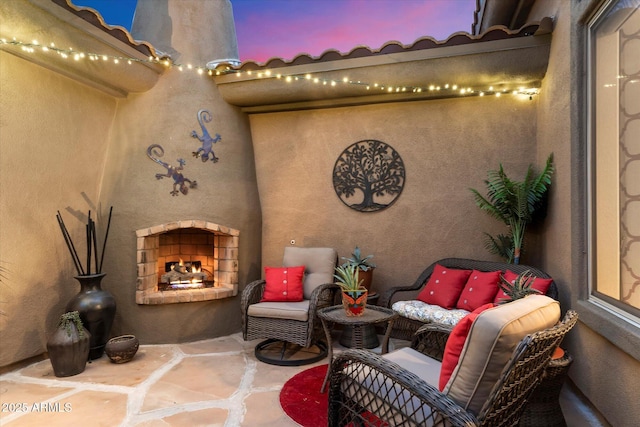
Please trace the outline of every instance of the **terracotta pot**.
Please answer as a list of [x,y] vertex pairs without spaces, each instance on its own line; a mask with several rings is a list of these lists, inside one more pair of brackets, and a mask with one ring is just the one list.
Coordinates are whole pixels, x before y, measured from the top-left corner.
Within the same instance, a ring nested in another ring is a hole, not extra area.
[[129,362],[135,355],[139,347],[139,340],[133,335],[123,335],[110,339],[105,346],[105,352],[112,362],[117,364]]
[[364,312],[366,305],[368,292],[365,288],[365,290],[351,291],[342,291],[342,298],[343,306],[348,317],[349,316],[361,316]]
[[367,271],[360,269],[358,273],[359,277],[359,280],[363,281],[361,285],[369,291],[371,291],[372,279],[373,272],[375,268],[374,267],[370,267]]
[[68,332],[64,326],[58,327],[55,332],[51,335],[47,341],[47,351],[56,377],[66,377],[76,375],[84,371],[87,363],[90,346],[90,333],[83,327],[83,335],[81,338],[78,330],[74,324],[70,324]]

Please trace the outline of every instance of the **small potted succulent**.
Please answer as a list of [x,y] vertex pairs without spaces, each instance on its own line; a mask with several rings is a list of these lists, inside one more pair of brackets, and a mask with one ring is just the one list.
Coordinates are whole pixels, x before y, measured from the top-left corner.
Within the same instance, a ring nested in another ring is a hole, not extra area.
[[356,246],[350,258],[342,257],[345,262],[342,266],[351,265],[356,266],[359,271],[359,276],[362,281],[362,286],[369,291],[371,290],[372,277],[376,264],[370,261],[373,255],[369,255],[365,257],[362,257],[360,248]]
[[537,277],[527,270],[518,275],[511,283],[501,275],[500,277],[501,281],[499,284],[500,289],[508,296],[499,301],[499,305],[517,300],[533,294],[540,294],[540,291],[531,287]]
[[368,290],[362,286],[362,281],[359,277],[360,269],[354,264],[347,263],[336,267],[334,277],[337,279],[336,284],[342,288],[342,300],[347,316],[359,316],[363,314],[365,309],[368,294]]

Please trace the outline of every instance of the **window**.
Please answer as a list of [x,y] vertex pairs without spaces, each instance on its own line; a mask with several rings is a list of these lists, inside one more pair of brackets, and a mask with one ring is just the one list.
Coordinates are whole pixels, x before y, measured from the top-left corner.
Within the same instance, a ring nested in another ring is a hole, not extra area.
[[588,43],[589,103],[589,124],[591,189],[590,193],[591,215],[590,258],[591,262],[591,301],[604,307],[636,324],[640,324],[640,0],[611,0],[605,2],[589,23]]

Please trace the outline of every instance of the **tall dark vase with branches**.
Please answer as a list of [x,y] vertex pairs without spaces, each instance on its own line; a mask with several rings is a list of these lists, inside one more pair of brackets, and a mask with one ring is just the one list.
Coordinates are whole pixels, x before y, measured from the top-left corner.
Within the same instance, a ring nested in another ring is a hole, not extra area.
[[492,170],[488,172],[488,179],[484,181],[487,188],[486,198],[475,189],[470,189],[474,196],[475,202],[478,207],[493,217],[505,223],[508,228],[508,233],[495,236],[485,233],[487,237],[485,247],[492,253],[499,255],[509,263],[519,264],[524,242],[526,227],[545,214],[545,204],[548,191],[551,184],[551,177],[554,171],[553,153],[548,156],[545,167],[539,174],[535,173],[533,166],[529,165],[524,181],[511,180],[505,173],[501,164],[498,170]]
[[111,293],[101,288],[101,282],[106,274],[102,272],[105,250],[110,227],[113,207],[110,207],[108,221],[102,247],[102,254],[99,255],[95,221],[91,217],[91,212],[89,211],[85,228],[86,246],[86,265],[83,264],[60,213],[56,215],[63,237],[71,255],[78,275],[74,278],[80,282],[81,290],[68,303],[66,307],[67,312],[77,311],[82,322],[90,333],[90,340],[89,361],[99,358],[103,355],[106,344],[110,337],[110,333],[116,311],[116,301]]

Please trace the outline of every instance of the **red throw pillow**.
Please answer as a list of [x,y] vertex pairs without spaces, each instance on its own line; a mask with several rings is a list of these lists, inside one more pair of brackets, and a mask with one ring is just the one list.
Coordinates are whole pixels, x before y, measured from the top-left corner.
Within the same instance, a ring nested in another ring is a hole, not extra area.
[[481,312],[494,306],[494,303],[488,303],[477,308],[471,313],[460,320],[453,329],[446,343],[441,368],[439,382],[439,390],[443,391],[453,372],[458,363],[465,342],[473,322]]
[[417,299],[431,305],[436,305],[448,309],[454,308],[459,297],[472,271],[470,270],[453,269],[444,267],[438,264],[436,264],[432,273],[427,283],[423,289],[418,295]]
[[281,267],[277,268],[271,267],[265,267],[265,288],[261,302],[291,302],[303,300],[303,279],[305,266],[296,266],[294,267]]
[[485,272],[473,270],[456,304],[456,308],[469,311],[473,311],[484,304],[493,302],[496,294],[499,289],[500,271]]
[[[544,296],[547,292],[553,279],[549,279],[541,278],[536,277],[531,287],[541,292]],[[518,274],[512,271],[508,270],[503,275],[505,279],[511,283],[518,277]],[[502,289],[499,289],[494,299],[494,303],[498,303],[505,299],[509,299]]]

